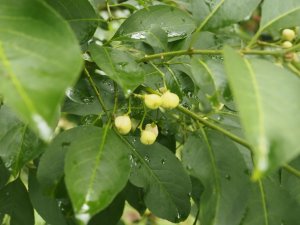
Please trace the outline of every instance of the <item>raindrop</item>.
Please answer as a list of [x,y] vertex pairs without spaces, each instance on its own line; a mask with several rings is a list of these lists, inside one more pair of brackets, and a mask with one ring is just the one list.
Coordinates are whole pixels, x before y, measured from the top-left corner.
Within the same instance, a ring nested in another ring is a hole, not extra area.
[[186,168],[188,171],[191,171],[192,169],[191,165],[187,165]]
[[145,155],[144,158],[146,162],[150,163],[150,160],[149,155]]
[[146,37],[146,33],[144,32],[136,32],[132,34],[131,33],[131,38],[134,39],[138,40],[141,39],[145,39]]
[[189,191],[188,196],[191,197],[192,195],[191,191],[190,193]]
[[165,165],[166,161],[165,159],[162,159],[161,162],[162,165]]
[[219,121],[223,120],[222,119],[222,118],[219,114],[217,117],[218,122]]
[[181,218],[181,216],[179,212],[177,212],[177,220],[180,220]]
[[228,174],[226,174],[225,177],[225,179],[230,180],[231,180],[231,176]]
[[9,192],[6,192],[5,195],[8,196],[10,195]]

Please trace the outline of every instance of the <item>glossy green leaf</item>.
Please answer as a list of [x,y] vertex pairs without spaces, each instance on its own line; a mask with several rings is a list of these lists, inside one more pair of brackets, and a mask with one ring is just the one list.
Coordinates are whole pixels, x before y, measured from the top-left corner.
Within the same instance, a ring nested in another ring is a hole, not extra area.
[[107,75],[121,86],[123,90],[126,95],[132,93],[133,90],[144,81],[144,72],[139,64],[136,62],[134,57],[125,51],[112,48],[99,46],[95,44],[92,44],[89,49],[92,57],[95,62]]
[[[293,27],[299,25],[300,15],[300,2],[297,0],[288,0],[284,1],[278,0],[264,0],[263,4],[262,5],[262,14],[259,33],[260,32],[267,29],[277,30],[277,33],[280,29]],[[276,10],[274,10],[274,6],[276,6]]]
[[146,146],[137,141],[133,141],[131,148],[132,152],[130,156],[132,167],[131,169],[130,182],[136,186],[143,188],[144,192],[144,201],[147,207],[157,216],[172,222],[177,222],[185,220],[189,214],[190,210],[190,204],[191,182],[188,176],[184,170],[180,162],[168,149],[157,143],[150,146]]
[[54,195],[56,189],[64,174],[65,156],[71,145],[75,141],[79,139],[82,135],[82,129],[70,129],[60,134],[53,139],[50,145],[46,148],[45,152],[41,158],[39,164],[37,175],[38,180],[44,192],[50,195]]
[[[258,178],[263,173],[269,170],[273,170],[287,162],[300,153],[299,139],[300,127],[300,115],[299,117],[300,105],[299,99],[300,93],[300,80],[292,73],[284,69],[264,60],[254,59],[250,60],[243,58],[233,50],[226,46],[225,51],[225,64],[226,70],[236,103],[239,110],[241,121],[246,137],[253,147],[255,166],[256,170],[254,174],[254,178]],[[294,115],[291,117],[283,117],[283,115]]]
[[30,126],[36,130],[43,139],[48,140],[52,134],[55,125],[57,121],[57,114],[66,88],[74,83],[78,75],[82,65],[80,50],[75,36],[65,21],[52,9],[43,1],[21,0],[0,0],[0,91],[8,105],[10,105]]
[[15,113],[11,111],[8,107],[4,105],[0,109],[0,155],[6,167],[11,171],[13,175],[17,175],[25,164],[40,155],[43,151],[43,147],[40,140],[38,138],[31,130],[29,130],[28,126],[19,120]]
[[300,205],[295,201],[294,197],[289,194],[285,189],[281,187],[279,181],[278,176],[272,176],[260,182],[261,183],[252,184],[252,193],[249,199],[248,208],[240,225],[276,225],[280,224],[287,225],[293,225],[299,223],[299,211]]
[[107,126],[103,128],[94,127],[90,126],[74,128],[81,131],[81,137],[72,142],[67,153],[65,163],[65,180],[69,195],[72,201],[76,217],[81,224],[87,224],[91,217],[108,206],[119,192],[123,189],[127,182],[129,176],[130,168],[128,157],[128,146]]
[[2,189],[0,191],[0,214],[8,214],[10,217],[10,225],[34,225],[34,217],[33,208],[30,201],[26,188],[20,179],[18,177],[18,179],[10,183]]
[[143,198],[144,198],[144,194],[143,189],[135,186],[129,182],[128,181],[127,185],[124,190],[124,194],[127,202],[142,215],[143,215],[146,209],[146,207]]
[[47,3],[51,6],[57,11],[68,21],[76,35],[81,45],[86,42],[91,39],[91,38],[95,32],[98,25],[99,18],[96,13],[89,1],[85,0],[47,0]]
[[121,39],[142,40],[146,38],[146,34],[151,28],[156,26],[162,28],[167,34],[170,41],[172,41],[184,38],[189,35],[193,32],[196,26],[194,21],[191,16],[187,13],[177,8],[165,5],[157,5],[153,6],[139,10],[128,18],[120,27],[113,38],[113,39],[117,40]]
[[29,173],[29,179],[28,183],[29,189],[29,196],[32,203],[35,209],[39,214],[47,223],[47,224],[56,225],[65,225],[67,224],[58,206],[58,202],[53,198],[44,194],[38,181],[36,177],[36,171],[34,170],[30,170]]
[[167,34],[163,29],[158,26],[152,26],[150,30],[146,32],[146,37],[145,42],[151,46],[156,51],[154,52],[159,52],[166,51],[167,49],[168,42],[168,38]]
[[184,146],[182,158],[184,165],[191,175],[200,180],[204,188],[203,192],[200,199],[200,222],[207,225],[225,225],[229,224],[234,225],[238,225],[246,209],[250,183],[246,165],[242,156],[234,143],[218,133],[211,131],[204,131],[202,135],[198,134],[190,136]]
[[204,25],[204,30],[213,30],[219,28],[228,26],[237,22],[242,21],[249,17],[256,8],[261,1],[262,0],[244,0],[240,1],[232,0],[212,0],[208,1],[204,0],[199,0],[195,1],[191,1],[193,17],[197,20],[199,24]]
[[88,224],[89,225],[115,225],[120,219],[123,213],[124,208],[125,204],[125,201],[123,193],[121,192],[120,194],[116,196],[116,197],[110,205],[102,211],[94,216],[90,221]]

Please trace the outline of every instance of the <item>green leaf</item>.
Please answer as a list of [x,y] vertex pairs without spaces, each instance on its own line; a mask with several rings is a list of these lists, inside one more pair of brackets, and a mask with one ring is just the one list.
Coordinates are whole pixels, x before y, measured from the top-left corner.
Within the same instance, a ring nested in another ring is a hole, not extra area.
[[[278,31],[283,28],[288,28],[292,27],[297,26],[299,25],[300,15],[300,2],[297,0],[289,0],[285,1],[275,0],[264,0],[263,4],[262,5],[262,12],[259,33],[264,30],[269,29],[276,30]],[[276,6],[276,10],[274,10],[274,6]]]
[[38,132],[41,138],[48,141],[52,134],[54,126],[57,122],[57,114],[59,110],[60,104],[63,99],[66,88],[74,83],[82,67],[82,60],[80,54],[80,50],[75,36],[66,22],[43,1],[21,0],[0,0],[0,77],[0,92],[4,97],[5,101],[20,115],[22,119],[28,122],[31,128]]
[[146,146],[133,139],[133,143],[131,145],[132,154],[130,156],[132,166],[130,178],[130,182],[136,186],[144,189],[144,201],[147,207],[157,216],[172,222],[177,222],[185,220],[189,214],[190,210],[190,204],[191,182],[188,176],[184,170],[180,162],[168,149],[157,143],[150,146]]
[[168,38],[167,34],[163,29],[158,26],[152,26],[150,30],[146,32],[146,37],[145,42],[151,46],[156,51],[154,52],[159,52],[166,51],[168,46]]
[[[290,72],[269,62],[259,59],[254,59],[250,60],[243,58],[233,50],[226,46],[225,51],[225,66],[235,101],[239,110],[241,121],[246,137],[253,147],[255,167],[254,178],[259,178],[264,172],[276,169],[296,156],[300,153],[299,139],[300,127],[300,115],[299,117],[300,105],[299,99],[300,93],[300,80]],[[283,117],[283,115],[294,115],[291,117]]]
[[34,170],[30,170],[29,173],[29,179],[28,183],[29,189],[29,193],[30,199],[35,209],[39,214],[47,223],[47,224],[56,225],[66,225],[66,222],[58,206],[57,200],[53,198],[44,194],[39,183],[38,182],[36,176],[36,171]]
[[129,182],[128,181],[127,185],[124,190],[124,194],[127,202],[142,215],[143,215],[146,209],[146,208],[145,204],[143,200],[144,196],[143,189],[135,186]]
[[190,136],[184,146],[182,158],[184,165],[191,175],[200,180],[204,188],[203,192],[200,199],[200,222],[207,225],[225,225],[229,224],[234,225],[238,225],[246,209],[246,204],[248,197],[250,181],[248,176],[245,172],[247,171],[247,167],[241,154],[233,142],[218,133],[211,131],[203,131],[203,135],[197,134]]
[[121,217],[122,216],[125,204],[125,200],[122,191],[120,194],[116,196],[116,197],[110,205],[102,211],[94,216],[90,221],[88,224],[89,225],[113,225],[117,224]]
[[34,133],[30,130],[27,125],[20,121],[16,115],[5,105],[0,108],[0,155],[6,167],[11,171],[13,175],[17,175],[25,164],[30,161],[34,159],[42,153],[43,149],[42,143]]
[[91,217],[108,206],[119,192],[124,188],[128,180],[130,169],[128,157],[128,148],[124,143],[107,125],[105,128],[99,128],[90,126],[74,128],[81,131],[81,137],[72,142],[67,153],[65,163],[65,180],[68,191],[73,204],[74,210],[77,218],[81,224],[86,224]]
[[266,179],[255,184],[252,184],[252,193],[249,198],[248,208],[245,214],[245,217],[241,223],[241,225],[279,225],[277,224],[292,225],[299,223],[299,210],[300,206],[295,200],[293,196],[288,193],[285,189],[281,187],[279,182],[278,176],[273,176]]
[[99,46],[93,43],[89,48],[92,57],[95,62],[100,68],[102,70],[112,79],[120,85],[123,89],[125,95],[131,94],[134,89],[141,84],[144,80],[144,72],[139,64],[135,60],[132,55],[131,55],[125,51],[120,50],[106,47]]
[[245,0],[241,1],[231,0],[212,0],[208,1],[202,0],[192,1],[192,11],[193,15],[200,25],[200,26],[204,26],[204,30],[213,30],[219,28],[225,27],[235,23],[246,19],[256,8],[261,1],[262,0]]
[[83,44],[90,40],[95,32],[98,25],[99,19],[92,6],[87,0],[75,0],[71,1],[67,0],[47,0],[47,3],[51,6],[57,11],[68,21],[76,35],[80,43]]
[[168,35],[169,41],[172,41],[182,39],[190,35],[194,31],[195,27],[195,23],[192,17],[187,13],[177,8],[165,5],[157,5],[155,6],[151,6],[147,8],[142,9],[138,11],[129,17],[120,27],[113,38],[115,40],[127,39],[136,40],[142,40],[146,38],[146,33],[153,27],[159,27],[163,29]]
[[2,189],[0,191],[0,214],[6,214],[10,215],[11,219],[10,220],[10,225],[34,225],[34,217],[33,208],[30,201],[26,188],[20,179],[18,177],[18,179],[10,183]]
[[64,174],[65,156],[71,145],[75,141],[81,138],[82,134],[82,130],[77,128],[65,131],[61,133],[53,139],[51,143],[46,149],[40,160],[37,175],[38,180],[44,192],[50,195],[54,195],[56,189]]
[[[0,189],[5,186],[9,179],[10,175],[9,171],[8,171],[3,162],[0,157]],[[1,218],[0,220],[1,222]]]

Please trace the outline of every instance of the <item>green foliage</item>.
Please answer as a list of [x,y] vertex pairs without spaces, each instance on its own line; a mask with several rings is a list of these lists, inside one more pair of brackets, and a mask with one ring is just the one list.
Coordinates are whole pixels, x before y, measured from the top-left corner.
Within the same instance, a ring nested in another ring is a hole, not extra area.
[[[298,0],[244,0],[240,1],[228,0],[130,0],[126,1],[82,0],[71,1],[13,0],[0,0],[0,224],[23,225],[38,224],[36,213],[43,219],[42,224],[65,225],[109,225],[124,224],[122,215],[129,204],[141,215],[132,221],[141,224],[158,224],[157,218],[177,223],[192,219],[194,225],[295,225],[299,223],[300,193],[300,150],[299,146],[300,124],[300,85],[299,36],[300,4]],[[126,127],[132,127],[130,134],[122,135],[116,130],[114,119],[123,115],[129,116]],[[296,35],[288,44],[290,48],[283,48],[282,32],[285,28]],[[155,144],[143,145],[140,139],[142,131],[154,140]],[[170,92],[170,98],[165,103],[160,96]],[[147,98],[147,108],[144,102],[146,94],[156,94],[155,98]],[[166,106],[176,104],[179,96],[180,104],[174,108]]]

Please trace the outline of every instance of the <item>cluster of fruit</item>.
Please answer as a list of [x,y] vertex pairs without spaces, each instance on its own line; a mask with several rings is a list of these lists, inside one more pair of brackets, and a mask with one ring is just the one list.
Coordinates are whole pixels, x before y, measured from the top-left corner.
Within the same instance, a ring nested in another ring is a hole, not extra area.
[[[176,108],[179,104],[179,98],[176,94],[169,91],[164,92],[161,96],[157,94],[147,94],[143,96],[142,97],[144,101],[145,106],[150,109],[154,110],[159,108],[160,107],[164,109],[172,109]],[[145,144],[146,145],[150,145],[154,143],[158,135],[158,129],[157,124],[154,123],[150,124],[146,124],[145,129],[141,129],[141,135],[140,139],[141,143]],[[132,123],[130,117],[127,115],[122,115],[115,118],[115,126],[120,134],[125,135],[129,133],[131,131],[132,127]]]
[[287,49],[292,47],[293,46],[292,41],[296,38],[296,34],[294,30],[290,29],[284,29],[282,32],[281,38],[283,42],[282,45],[283,48]]

